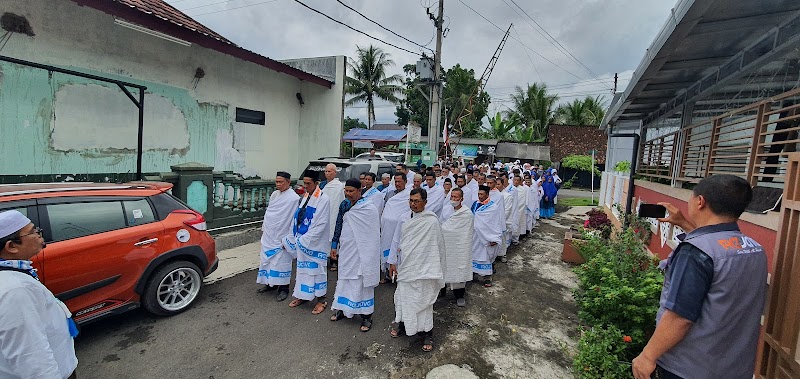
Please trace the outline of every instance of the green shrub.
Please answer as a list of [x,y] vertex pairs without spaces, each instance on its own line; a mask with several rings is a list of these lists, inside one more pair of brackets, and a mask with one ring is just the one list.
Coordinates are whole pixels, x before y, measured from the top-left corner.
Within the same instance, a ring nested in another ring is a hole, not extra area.
[[628,172],[630,171],[631,165],[630,161],[619,161],[614,167],[614,171]]
[[606,327],[594,327],[583,330],[582,335],[578,343],[578,352],[573,361],[573,366],[577,378],[583,379],[614,378],[632,378],[630,357],[635,348],[633,344],[634,338],[643,338],[643,336],[627,336],[618,328],[614,326]]
[[[664,277],[657,265],[659,261],[645,251],[641,233],[634,232],[634,228],[629,228],[608,239],[596,237],[590,233],[585,235],[586,240],[579,243],[579,252],[587,258],[586,263],[574,269],[578,278],[578,287],[573,294],[579,309],[578,316],[582,323],[590,328],[582,337],[574,363],[574,369],[581,378],[630,378],[630,365],[622,370],[611,362],[630,362],[644,347],[647,337],[655,330],[655,318],[659,305],[659,299]],[[620,340],[626,335],[632,337],[630,344]]]

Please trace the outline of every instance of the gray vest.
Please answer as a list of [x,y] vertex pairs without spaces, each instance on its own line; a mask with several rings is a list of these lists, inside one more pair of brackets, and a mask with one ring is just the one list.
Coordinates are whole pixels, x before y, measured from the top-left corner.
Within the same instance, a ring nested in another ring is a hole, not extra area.
[[[764,306],[767,286],[767,258],[760,244],[736,230],[689,233],[682,243],[690,243],[712,257],[714,270],[713,279],[699,318],[691,327],[684,339],[658,359],[658,364],[667,370],[684,378],[744,378],[749,379],[753,377],[761,317]],[[660,308],[656,319],[660,320],[665,308],[665,300],[669,291],[669,277],[667,277],[662,291]]]

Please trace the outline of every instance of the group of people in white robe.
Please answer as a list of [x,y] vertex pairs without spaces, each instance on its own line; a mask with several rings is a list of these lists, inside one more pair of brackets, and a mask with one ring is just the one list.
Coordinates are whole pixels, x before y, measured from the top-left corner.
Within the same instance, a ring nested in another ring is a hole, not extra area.
[[433,350],[433,304],[450,289],[459,307],[466,306],[466,284],[472,280],[491,288],[495,261],[506,262],[507,249],[536,227],[544,195],[543,178],[534,181],[529,173],[484,172],[469,170],[452,175],[449,171],[415,173],[403,164],[398,164],[396,172],[378,181],[375,173],[366,172],[343,183],[339,180],[337,167],[331,163],[324,169],[325,180],[320,183],[319,171],[306,170],[301,178],[305,192],[301,197],[291,188],[290,175],[284,171],[276,174],[276,191],[272,193],[262,226],[261,261],[257,277],[261,292],[277,291],[276,300],[288,299],[293,264],[296,260],[291,308],[314,300],[312,314],[321,314],[327,307],[327,272],[337,271],[336,287],[331,306],[331,322],[360,315],[360,330],[366,332],[371,329],[375,303],[374,290],[381,283],[395,283],[395,318],[390,331],[392,337],[420,334],[423,338],[423,351]]

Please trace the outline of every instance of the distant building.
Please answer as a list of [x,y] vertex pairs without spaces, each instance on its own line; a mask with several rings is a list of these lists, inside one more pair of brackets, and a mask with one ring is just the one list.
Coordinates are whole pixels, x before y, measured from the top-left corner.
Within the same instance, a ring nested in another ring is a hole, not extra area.
[[[0,13],[16,14],[31,25],[32,36],[14,32],[0,55],[147,86],[144,104],[143,172],[169,171],[171,165],[187,162],[197,162],[248,176],[273,177],[277,170],[286,170],[298,175],[309,159],[338,154],[342,130],[345,60],[343,56],[292,60],[280,62],[244,49],[162,1],[124,0],[5,0]],[[52,178],[56,175],[119,173],[134,172],[136,164],[138,109],[122,90],[115,85],[7,62],[0,60],[0,176],[26,176],[31,180]],[[138,99],[137,90],[131,89],[132,96]]]

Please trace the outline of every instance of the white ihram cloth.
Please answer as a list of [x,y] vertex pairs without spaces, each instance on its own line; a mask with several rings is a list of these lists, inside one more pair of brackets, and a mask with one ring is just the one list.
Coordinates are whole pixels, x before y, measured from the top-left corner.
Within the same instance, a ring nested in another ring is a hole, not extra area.
[[513,196],[515,196],[515,207],[514,214],[515,229],[512,237],[514,242],[518,242],[520,235],[526,234],[527,226],[527,200],[529,189],[526,185],[516,186],[513,192]]
[[[526,230],[530,231],[534,229],[535,225],[535,215],[534,213],[538,206],[537,195],[535,191],[535,187],[531,187],[525,185],[527,194],[526,199],[526,215],[527,213],[526,222]],[[535,182],[531,185],[535,186]]]
[[534,222],[536,222],[536,220],[540,219],[541,204],[541,200],[544,196],[544,193],[543,188],[541,185],[541,179],[542,181],[541,177],[537,182],[536,186],[535,187],[536,197],[537,195],[536,207],[534,211],[534,218],[535,218]]
[[260,262],[257,279],[257,283],[273,286],[280,285],[286,285],[290,284],[293,257],[284,249],[282,239],[292,231],[293,214],[297,208],[299,196],[290,188],[285,191],[274,191],[271,195],[262,225],[261,249]]
[[372,187],[366,191],[362,196],[362,197],[367,199],[371,201],[375,206],[379,213],[379,215],[381,214],[384,206],[384,200],[385,194],[377,189],[376,187]]
[[368,315],[374,313],[374,288],[379,284],[380,242],[376,237],[380,232],[378,211],[374,204],[368,199],[362,198],[344,214],[338,254],[338,277],[334,299],[331,309],[340,310],[349,318],[356,314]]
[[[492,264],[502,249],[505,224],[504,219],[504,210],[498,203],[488,198],[485,203],[477,202],[473,203],[471,210],[474,215],[474,236],[472,240],[472,268],[474,273],[485,276],[493,275]],[[493,242],[497,244],[494,247],[489,245]]]
[[18,379],[37,378],[60,379],[69,377],[76,368],[78,363],[72,338],[67,323],[67,317],[71,316],[67,308],[41,283],[26,273],[10,271],[0,271],[0,337],[0,378]]
[[441,217],[440,215],[439,219],[442,224],[444,222],[452,216],[455,211],[455,210],[452,205],[448,200],[444,206],[443,207]]
[[407,186],[404,190],[394,195],[386,202],[380,223],[381,229],[380,242],[381,240],[381,269],[385,271],[387,260],[391,247],[394,234],[400,228],[402,221],[402,216],[410,211],[409,204],[409,199],[411,187]]
[[[457,283],[463,283],[472,280],[472,249],[474,229],[474,222],[472,213],[468,207],[463,206],[459,209],[454,211],[451,216],[444,221],[441,225],[445,243],[446,252],[444,274],[444,278],[445,282],[450,284]],[[449,204],[445,207],[452,209],[452,205]]]
[[429,210],[435,213],[440,218],[442,210],[445,200],[445,195],[443,186],[441,184],[435,183],[433,187],[429,188],[426,183],[422,185],[422,188],[426,190],[427,194],[427,201],[426,205],[425,210]]
[[394,297],[396,315],[394,321],[404,323],[406,334],[410,336],[420,332],[429,332],[433,327],[433,306],[438,296],[439,290],[444,287],[445,248],[444,239],[439,221],[435,214],[429,210],[413,214],[411,218],[402,225],[399,238],[397,286]]
[[[311,300],[317,297],[325,296],[327,292],[327,260],[331,245],[330,229],[328,224],[330,220],[330,198],[318,188],[311,194],[306,193],[298,202],[298,207],[293,217],[292,232],[283,239],[284,247],[297,258],[297,269],[295,285],[293,296],[303,300]],[[308,199],[303,219],[299,219],[299,212]]]
[[514,221],[514,212],[516,204],[515,203],[516,198],[511,193],[504,191],[500,193],[503,198],[504,213],[505,219],[505,223],[504,242],[500,251],[499,256],[505,256],[508,248],[510,245],[516,224]]
[[479,187],[477,181],[474,178],[461,189],[464,193],[464,199],[463,204],[467,205],[471,205],[476,201],[478,201],[478,191]]
[[329,211],[330,220],[328,225],[330,230],[328,243],[333,236],[335,229],[336,221],[338,214],[339,206],[344,199],[344,184],[337,178],[335,178],[328,182],[322,192],[328,196],[330,200],[329,204],[331,208]]

